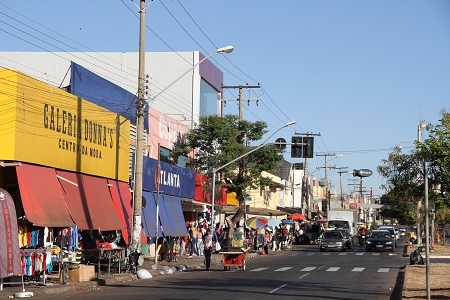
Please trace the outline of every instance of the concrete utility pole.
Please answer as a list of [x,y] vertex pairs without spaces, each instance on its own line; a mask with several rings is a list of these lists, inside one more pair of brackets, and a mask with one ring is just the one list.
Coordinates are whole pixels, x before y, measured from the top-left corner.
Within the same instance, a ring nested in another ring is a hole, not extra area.
[[145,95],[145,27],[145,0],[140,0],[140,23],[139,46],[139,60],[138,83],[137,121],[136,132],[135,164],[134,168],[133,213],[133,232],[131,244],[131,251],[140,252],[140,238],[142,222],[141,220],[142,206],[142,192],[143,170],[144,121]]
[[316,154],[316,156],[324,156],[325,158],[325,178],[326,184],[325,188],[326,190],[327,212],[329,211],[330,207],[330,195],[328,177],[328,172],[327,157],[330,156],[336,156],[336,154],[335,153],[331,154],[332,153],[328,153],[324,154]]
[[344,200],[342,184],[342,174],[344,173],[348,173],[348,170],[345,170],[349,167],[337,167],[334,169],[341,170],[343,171],[338,171],[338,172],[340,176],[340,192],[341,204],[341,208],[344,209]]
[[[421,216],[421,212],[422,202],[420,199],[417,204],[417,245],[421,245],[422,244],[421,221],[420,222]],[[418,141],[421,142],[422,142],[422,131],[425,127],[425,122],[422,120],[419,125],[418,128]]]
[[[302,189],[301,200],[302,206],[305,202],[308,213],[308,218],[311,218],[310,206],[309,187],[308,161],[308,158],[304,158],[304,172],[302,180]],[[302,133],[296,132],[293,134],[301,136],[321,136],[321,134],[319,133],[312,133],[306,132],[308,133]]]
[[[243,89],[246,88],[246,89],[251,88],[260,88],[260,86],[259,84],[255,86],[251,86],[247,84],[247,85],[230,86],[226,86],[222,85],[222,89],[234,89],[238,88],[239,90],[239,97],[237,100],[239,103],[239,121],[242,121],[243,119],[243,100],[245,100],[249,102],[252,101],[258,101],[261,99],[259,98],[253,98],[243,99]],[[221,101],[237,101],[234,99],[224,99]]]

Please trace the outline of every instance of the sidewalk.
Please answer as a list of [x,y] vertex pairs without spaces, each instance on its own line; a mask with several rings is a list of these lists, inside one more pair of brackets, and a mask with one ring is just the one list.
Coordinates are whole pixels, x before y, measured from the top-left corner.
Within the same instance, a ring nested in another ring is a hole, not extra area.
[[[131,273],[107,274],[102,273],[98,279],[92,281],[78,282],[69,282],[67,285],[57,281],[47,281],[47,285],[40,285],[33,283],[25,284],[25,292],[32,292],[33,296],[47,294],[59,294],[69,292],[85,290],[93,290],[101,288],[101,286],[112,285],[123,282],[139,280],[136,275]],[[187,258],[187,256],[179,257],[177,262],[159,262],[155,267],[154,257],[145,258],[141,268],[148,270],[152,277],[165,276],[169,276],[173,273],[182,271],[186,272],[194,270],[205,270],[204,256],[192,256],[192,258]],[[5,284],[0,292],[0,299],[14,298],[14,294],[23,292],[21,283],[12,285]],[[211,269],[223,269],[222,263],[223,255],[218,253],[212,253]],[[259,254],[254,253],[247,253],[246,260],[252,259]]]
[[[430,294],[432,298],[446,299],[450,299],[450,246],[434,245],[434,249],[430,251],[430,258],[442,258],[449,259],[449,263],[430,263],[429,272]],[[404,281],[403,286],[402,299],[426,299],[427,292],[426,279],[426,265],[409,265],[409,258],[405,270]],[[418,247],[414,245],[408,245],[404,254],[409,257],[410,254]],[[425,253],[421,253],[424,258],[425,260]]]

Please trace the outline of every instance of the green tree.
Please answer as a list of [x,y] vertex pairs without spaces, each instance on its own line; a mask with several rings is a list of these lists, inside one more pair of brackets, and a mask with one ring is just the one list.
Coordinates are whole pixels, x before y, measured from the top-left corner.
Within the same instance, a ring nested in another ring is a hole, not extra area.
[[[253,147],[247,146],[252,142],[259,141],[267,131],[265,122],[258,121],[253,123],[244,120],[240,121],[236,115],[226,115],[222,117],[212,115],[201,117],[198,126],[189,132],[175,145],[172,154],[175,158],[181,155],[187,156],[187,167],[210,177],[212,168],[219,168],[250,151]],[[255,189],[263,186],[267,186],[272,182],[270,178],[262,176],[262,171],[268,171],[278,167],[283,158],[282,150],[270,144],[253,152],[241,159],[220,170],[220,174],[216,176],[217,180],[216,187],[227,186],[227,193],[235,192],[239,201],[239,205],[236,212],[229,222],[230,228],[234,228],[235,224],[245,215],[245,198],[249,189]],[[230,230],[229,239],[234,231]]]
[[[426,127],[429,136],[422,142],[416,142],[416,148],[408,154],[401,153],[399,148],[394,149],[377,169],[380,175],[386,179],[386,184],[382,186],[387,192],[386,197],[390,199],[396,199],[389,204],[400,207],[396,213],[408,220],[414,213],[412,207],[401,202],[406,202],[415,204],[424,198],[424,161],[428,162],[427,163],[428,195],[430,208],[435,208],[437,221],[447,223],[450,221],[446,212],[450,205],[450,194],[448,193],[450,188],[450,114],[442,110],[440,123],[435,125],[429,124]],[[415,221],[423,222],[423,217]]]

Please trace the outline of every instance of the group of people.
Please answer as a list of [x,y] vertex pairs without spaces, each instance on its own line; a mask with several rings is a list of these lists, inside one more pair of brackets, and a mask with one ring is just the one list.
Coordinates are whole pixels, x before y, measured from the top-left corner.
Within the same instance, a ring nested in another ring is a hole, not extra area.
[[246,234],[247,246],[251,248],[251,250],[255,251],[259,251],[263,254],[268,254],[270,249],[270,251],[280,251],[286,249],[292,241],[293,234],[293,230],[290,230],[290,225],[283,224],[279,227],[266,227],[255,229],[247,228]]

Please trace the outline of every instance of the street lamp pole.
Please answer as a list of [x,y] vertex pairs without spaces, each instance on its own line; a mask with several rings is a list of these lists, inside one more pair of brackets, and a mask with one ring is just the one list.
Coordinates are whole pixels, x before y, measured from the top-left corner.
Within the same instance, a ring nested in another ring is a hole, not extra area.
[[205,57],[185,72],[172,82],[166,87],[155,95],[154,98],[156,98],[162,94],[191,71],[201,64],[201,63],[210,58],[216,55],[221,54],[226,54],[230,53],[234,50],[234,46],[225,46],[227,47],[218,48],[215,53],[213,53]]
[[284,128],[292,125],[296,123],[296,121],[290,121],[283,126],[278,129],[263,142],[263,143],[242,155],[223,165],[217,168],[213,168],[212,171],[212,195],[211,197],[212,201],[211,220],[211,230],[215,229],[214,228],[215,214],[215,189],[216,173],[220,170],[241,159],[269,144],[274,144],[272,143],[268,143],[268,139],[269,140],[278,132]]
[[[145,63],[145,0],[141,0],[140,5],[140,17],[139,60],[138,92],[137,115],[137,123],[136,130],[137,134],[136,141],[134,179],[133,204],[133,232],[131,246],[132,251],[140,252],[140,239],[142,218],[141,214],[142,208],[143,155],[144,141],[143,137],[144,127],[145,87],[145,73],[144,69]],[[207,56],[194,65],[157,94],[154,98],[158,97],[184,76],[207,59],[218,54],[227,54],[232,52],[234,48],[231,46],[225,46],[227,47],[218,48],[216,52]]]

